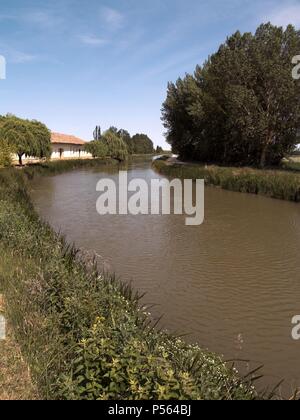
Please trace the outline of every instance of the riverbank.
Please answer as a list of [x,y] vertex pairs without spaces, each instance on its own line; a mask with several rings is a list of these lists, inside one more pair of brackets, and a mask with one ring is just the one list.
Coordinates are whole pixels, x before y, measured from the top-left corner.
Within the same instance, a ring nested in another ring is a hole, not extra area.
[[84,259],[78,255],[78,251],[69,245],[46,224],[41,221],[35,211],[28,195],[28,178],[37,174],[61,172],[65,163],[54,162],[49,165],[26,168],[22,171],[17,169],[0,170],[0,280],[6,303],[6,313],[40,396],[44,399],[230,399],[253,399],[257,397],[249,378],[243,380],[217,356],[185,343],[162,332],[156,331],[145,308],[140,308],[138,296],[127,286],[116,280],[113,275],[99,273],[93,261]]
[[1,355],[0,364],[0,401],[32,400],[38,400],[38,394],[32,382],[29,369],[23,359],[19,345],[16,341],[9,325],[7,327],[6,341],[0,341],[0,351]]
[[249,168],[242,168],[211,166],[204,166],[203,164],[179,162],[175,160],[164,159],[153,161],[153,168],[161,174],[169,177],[187,179],[204,179],[207,185],[213,185],[229,191],[248,193],[267,196],[272,198],[296,202],[300,202],[300,175],[297,171],[287,170],[264,170]]

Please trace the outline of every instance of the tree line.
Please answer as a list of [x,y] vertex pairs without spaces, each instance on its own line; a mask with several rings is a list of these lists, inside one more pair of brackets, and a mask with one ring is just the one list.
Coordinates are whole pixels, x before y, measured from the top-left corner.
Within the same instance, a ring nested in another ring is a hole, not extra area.
[[300,53],[300,32],[290,25],[285,29],[267,23],[260,26],[254,34],[237,32],[226,40],[214,54],[201,66],[197,66],[193,75],[188,74],[183,78],[179,78],[176,83],[169,83],[167,94],[162,110],[162,119],[167,130],[167,140],[174,152],[179,154],[183,159],[196,160],[208,163],[243,166],[248,165],[261,167],[278,165],[284,156],[292,152],[300,139],[296,137],[300,127],[300,85],[292,76],[293,65],[292,61],[294,56]]
[[[24,157],[34,157],[40,159],[46,158],[47,159],[51,157],[52,150],[51,143],[51,133],[44,123],[34,120],[22,119],[10,114],[3,116],[0,115],[0,166],[10,166],[12,162],[12,154],[16,154],[22,167]],[[94,140],[86,144],[85,150],[90,153],[96,158],[104,158],[109,157],[123,162],[129,154],[149,154],[154,153],[153,143],[147,135],[143,134],[137,134],[132,137],[126,130],[122,130],[112,127],[102,134],[100,126],[95,128],[94,135]]]
[[154,153],[154,148],[153,141],[145,134],[137,134],[132,137],[127,130],[111,127],[102,134],[100,126],[97,126],[94,131],[94,140],[90,142],[85,146],[85,150],[93,155],[93,157],[104,157],[110,152],[113,147],[113,153],[112,157],[119,160],[123,160],[127,155],[142,154],[150,154]]

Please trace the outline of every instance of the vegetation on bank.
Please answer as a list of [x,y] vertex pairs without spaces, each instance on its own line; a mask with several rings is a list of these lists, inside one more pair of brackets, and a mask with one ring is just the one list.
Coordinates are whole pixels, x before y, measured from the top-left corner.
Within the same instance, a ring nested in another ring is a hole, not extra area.
[[97,158],[95,159],[77,159],[61,160],[47,161],[36,163],[29,164],[22,169],[23,173],[30,179],[38,175],[54,175],[62,173],[67,171],[71,171],[77,169],[82,169],[99,168],[99,165],[111,165],[113,164],[118,165],[118,161],[113,159],[107,158],[101,159]]
[[[51,140],[51,131],[41,122],[22,119],[8,113],[5,117],[0,115],[0,168],[12,166],[12,155],[15,154],[19,157],[19,165],[23,166],[23,157],[34,157],[42,161],[50,158],[52,153]],[[137,134],[133,137],[125,130],[112,127],[103,134],[100,127],[98,125],[93,133],[94,140],[85,144],[85,150],[95,158],[103,159],[108,158],[122,162],[126,160],[128,156],[144,154],[152,154],[155,152],[153,143],[147,135],[143,134]],[[163,150],[158,146],[157,151]]]
[[[139,299],[129,287],[119,282],[112,276],[99,273],[94,262],[85,260],[78,255],[78,251],[70,246],[46,224],[41,221],[34,210],[28,195],[27,170],[32,177],[38,167],[21,170],[14,169],[0,170],[0,284],[5,294],[7,314],[37,386],[40,398],[67,399],[252,399],[257,398],[250,379],[239,379],[235,371],[229,368],[216,356],[156,330],[151,324],[147,310],[139,306]],[[59,165],[71,165],[75,162],[52,162],[52,169],[46,167],[45,172],[59,170]],[[40,164],[39,172],[45,170]]]
[[[7,400],[35,400],[39,398],[37,392],[31,380],[29,371],[24,361],[18,344],[16,341],[9,325],[8,324],[6,334],[6,340],[0,341],[0,352],[1,356],[0,361],[0,401]],[[2,268],[0,263],[0,275],[2,275]]]
[[174,153],[178,153],[182,159],[229,166],[248,166],[265,167],[278,165],[284,156],[289,155],[299,142],[300,108],[299,82],[292,77],[293,66],[292,59],[300,52],[300,33],[291,24],[285,29],[268,24],[262,24],[254,34],[237,32],[226,40],[216,53],[209,57],[202,67],[198,66],[193,74],[169,84],[166,101],[163,105],[163,119],[167,132],[167,140],[172,146]]
[[282,164],[282,169],[284,169],[290,171],[299,172],[300,170],[300,161],[296,161],[290,160],[288,161],[284,161]]
[[207,185],[211,185],[218,186],[224,189],[237,192],[250,193],[285,200],[296,202],[300,202],[300,174],[286,170],[267,170],[248,168],[243,168],[212,166],[194,163],[174,163],[168,162],[168,157],[154,161],[153,166],[160,174],[171,177],[186,179],[204,179]]

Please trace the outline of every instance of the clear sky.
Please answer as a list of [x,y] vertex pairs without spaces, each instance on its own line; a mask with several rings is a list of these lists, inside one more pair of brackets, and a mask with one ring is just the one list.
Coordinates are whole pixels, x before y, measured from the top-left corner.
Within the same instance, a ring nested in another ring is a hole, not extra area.
[[104,129],[112,125],[127,129],[133,134],[137,132],[146,132],[156,144],[165,145],[161,120],[161,106],[166,94],[167,83],[194,70],[196,64],[200,64],[232,33],[238,29],[242,31],[253,31],[260,23],[269,21],[282,25],[291,23],[300,28],[300,0],[47,0],[0,0],[0,55],[4,55],[7,61],[7,80],[0,80],[0,114],[12,113],[25,118],[38,119],[46,123],[51,130],[77,135],[87,140],[91,139],[94,127],[99,124]]

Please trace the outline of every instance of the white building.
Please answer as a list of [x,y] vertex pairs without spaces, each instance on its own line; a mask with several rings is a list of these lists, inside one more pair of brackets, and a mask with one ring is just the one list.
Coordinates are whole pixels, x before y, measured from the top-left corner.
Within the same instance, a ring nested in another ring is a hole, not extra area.
[[[67,159],[85,159],[92,158],[92,155],[84,151],[84,147],[86,143],[85,141],[79,138],[72,135],[68,135],[57,133],[51,133],[51,137],[52,151],[51,158],[52,160]],[[29,162],[35,162],[40,160],[34,157],[29,157],[24,155],[22,159],[24,163]],[[13,160],[16,162],[20,161],[18,155],[13,155]]]
[[86,158],[93,157],[89,153],[85,152],[84,147],[86,143],[85,141],[77,137],[71,135],[67,135],[58,133],[51,133],[52,152],[51,159],[71,159]]

